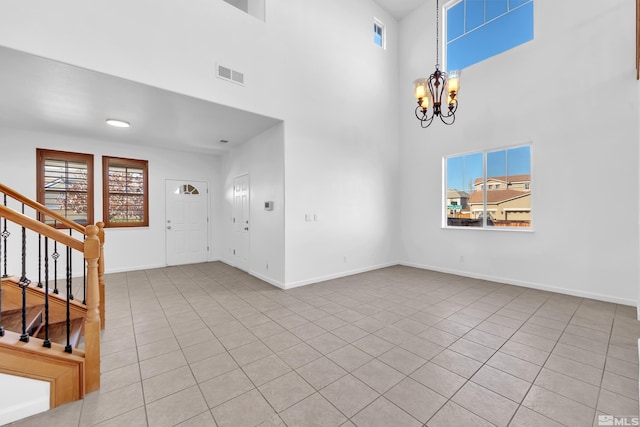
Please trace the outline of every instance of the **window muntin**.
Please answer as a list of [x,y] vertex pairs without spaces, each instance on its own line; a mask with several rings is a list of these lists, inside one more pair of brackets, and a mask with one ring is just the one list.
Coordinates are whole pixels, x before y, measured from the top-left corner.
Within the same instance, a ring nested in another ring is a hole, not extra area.
[[[70,220],[85,226],[93,223],[93,155],[44,149],[36,149],[37,163],[37,201],[52,210]],[[52,226],[61,227],[61,225],[52,218],[43,218],[42,220]]]
[[383,23],[377,19],[374,19],[373,28],[373,40],[376,45],[384,49],[386,48],[386,40],[385,27]]
[[[444,157],[446,194],[445,209],[446,226],[455,227],[531,228],[531,147],[528,145],[492,151],[486,151],[456,156]],[[459,202],[460,208],[455,208],[455,202]]]
[[445,46],[446,70],[460,70],[474,64],[501,53],[533,39],[533,0],[456,0],[445,7],[446,42]]
[[103,220],[106,227],[143,227],[149,225],[148,210],[148,162],[144,160],[127,159],[103,156]]

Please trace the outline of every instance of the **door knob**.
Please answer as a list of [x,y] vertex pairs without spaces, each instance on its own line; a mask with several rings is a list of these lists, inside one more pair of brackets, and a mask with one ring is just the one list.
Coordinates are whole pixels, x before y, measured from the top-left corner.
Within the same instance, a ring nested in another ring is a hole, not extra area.
[[245,227],[244,230],[247,231],[249,230],[248,227]]
[[169,226],[165,227],[169,230],[171,230],[171,226]]

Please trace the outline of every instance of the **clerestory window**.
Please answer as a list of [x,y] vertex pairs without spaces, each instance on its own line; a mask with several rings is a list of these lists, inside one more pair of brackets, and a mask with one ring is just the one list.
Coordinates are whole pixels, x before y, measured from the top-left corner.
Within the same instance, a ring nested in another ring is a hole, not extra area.
[[445,50],[446,70],[460,70],[491,57],[499,54],[534,39],[534,0],[454,0],[445,6],[445,22],[446,46]]

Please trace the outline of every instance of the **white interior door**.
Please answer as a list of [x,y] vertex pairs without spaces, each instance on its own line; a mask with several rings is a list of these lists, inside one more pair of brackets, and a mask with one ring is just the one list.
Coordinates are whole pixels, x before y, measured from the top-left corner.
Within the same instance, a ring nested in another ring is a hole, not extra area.
[[206,182],[190,181],[166,180],[166,207],[165,222],[166,244],[166,259],[167,265],[177,265],[204,262],[208,260],[208,187]]
[[245,174],[234,179],[234,203],[233,210],[234,242],[233,254],[234,258],[234,264],[239,268],[245,271],[249,271],[250,256],[250,220],[249,216],[250,208],[250,190],[249,175]]

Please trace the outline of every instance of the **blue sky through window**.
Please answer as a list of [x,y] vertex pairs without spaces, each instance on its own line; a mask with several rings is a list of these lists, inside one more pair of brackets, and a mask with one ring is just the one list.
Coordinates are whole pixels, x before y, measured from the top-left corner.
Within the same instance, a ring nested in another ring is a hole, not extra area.
[[[446,158],[446,180],[447,189],[455,189],[469,192],[473,190],[473,184],[477,178],[483,178],[483,152],[482,152]],[[527,174],[531,174],[531,151],[530,146],[522,146],[509,149],[487,152],[487,177],[508,176]]]
[[447,70],[459,70],[510,49],[533,39],[533,0],[462,0],[446,9],[446,52]]

